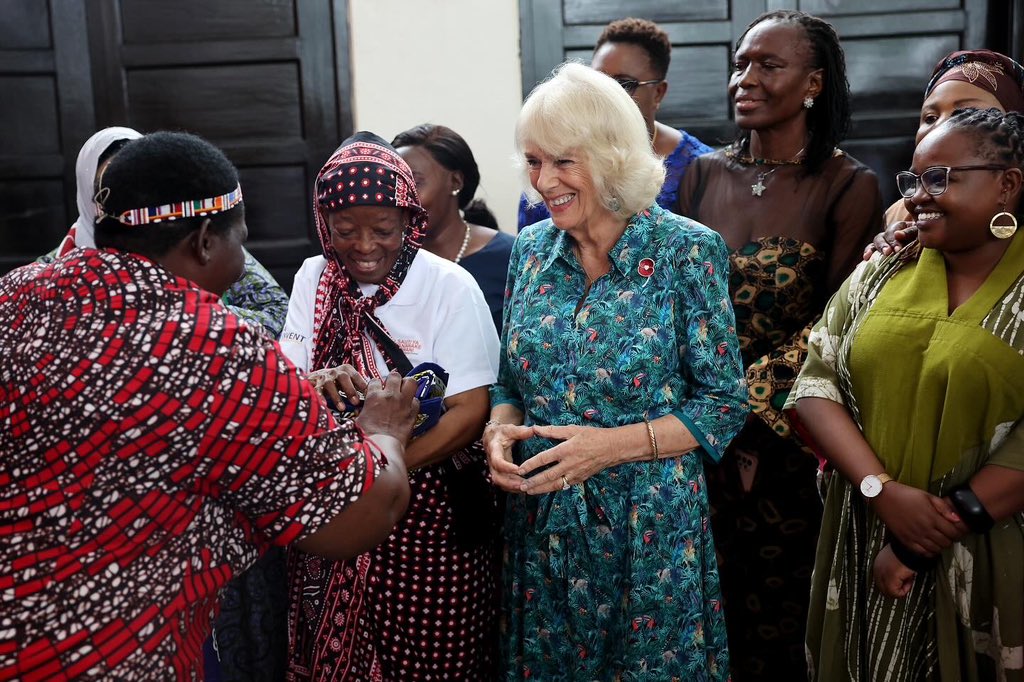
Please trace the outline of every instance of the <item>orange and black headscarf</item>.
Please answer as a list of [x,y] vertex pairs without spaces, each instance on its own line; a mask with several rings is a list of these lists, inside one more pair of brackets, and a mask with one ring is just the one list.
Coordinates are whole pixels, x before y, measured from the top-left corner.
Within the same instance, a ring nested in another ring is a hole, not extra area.
[[[364,332],[369,317],[384,330],[375,313],[376,308],[390,300],[398,291],[419,249],[427,224],[427,213],[420,205],[413,176],[407,164],[386,141],[369,132],[359,132],[343,142],[319,172],[315,185],[314,212],[317,230],[327,265],[317,288],[314,319],[314,349],[311,369],[337,366],[344,363],[353,365],[364,377],[378,377],[379,373]],[[374,206],[404,209],[407,217],[402,249],[390,272],[372,296],[363,296],[358,284],[341,263],[332,246],[327,214],[355,206]],[[389,358],[370,325],[369,329],[382,356]]]

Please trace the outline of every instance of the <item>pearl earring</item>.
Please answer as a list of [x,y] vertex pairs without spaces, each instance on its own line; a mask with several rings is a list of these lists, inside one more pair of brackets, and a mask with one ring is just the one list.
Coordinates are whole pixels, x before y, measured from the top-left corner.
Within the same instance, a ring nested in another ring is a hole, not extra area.
[[452,196],[456,196],[460,193],[461,189],[453,189],[451,193]]

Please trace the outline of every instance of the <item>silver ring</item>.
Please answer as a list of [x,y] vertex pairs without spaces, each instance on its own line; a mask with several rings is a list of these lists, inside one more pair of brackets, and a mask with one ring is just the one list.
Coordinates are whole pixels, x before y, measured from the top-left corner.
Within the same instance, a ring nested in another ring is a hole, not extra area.
[[562,475],[561,479],[562,481],[562,490],[567,490],[571,488],[571,485],[565,475]]

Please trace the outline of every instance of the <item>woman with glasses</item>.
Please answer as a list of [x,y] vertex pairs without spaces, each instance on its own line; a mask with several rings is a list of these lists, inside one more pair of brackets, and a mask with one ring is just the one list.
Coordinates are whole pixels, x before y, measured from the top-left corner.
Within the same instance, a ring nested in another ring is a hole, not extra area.
[[[655,153],[664,159],[667,177],[655,202],[670,211],[675,205],[679,183],[687,169],[698,156],[711,152],[711,148],[684,130],[675,129],[654,119],[668,90],[667,79],[671,57],[671,45],[668,35],[655,23],[644,19],[628,18],[612,22],[607,25],[596,43],[591,67],[614,78],[633,99],[643,116]],[[524,193],[520,200],[518,230],[549,217],[549,213],[542,202],[531,203]]]
[[734,679],[798,680],[805,676],[803,641],[811,568],[822,509],[816,483],[817,461],[798,444],[781,409],[806,353],[806,336],[828,298],[858,262],[864,242],[881,228],[881,205],[877,179],[871,171],[836,147],[848,128],[850,109],[844,55],[835,31],[823,20],[798,12],[780,10],[757,18],[738,41],[729,89],[740,134],[732,147],[699,158],[683,178],[677,211],[721,232],[731,252],[730,288],[744,360],[752,414],[719,465],[707,468],[713,527],[719,552]]
[[[956,109],[969,107],[982,108],[995,108],[1001,111],[1024,112],[1024,67],[1005,55],[987,50],[956,51],[942,58],[936,65],[925,92],[916,139],[917,144],[936,126],[949,118]],[[885,215],[886,231],[877,235],[864,251],[863,258],[868,261],[874,251],[879,250],[885,255],[899,250],[916,236],[917,230],[911,215],[907,212],[901,199],[890,206]]]
[[957,111],[918,144],[911,169],[896,177],[906,211],[914,216],[920,238],[908,249],[861,264],[833,297],[810,337],[808,358],[789,398],[808,435],[839,473],[830,479],[814,573],[807,643],[815,680],[1024,680],[1022,613],[1024,602],[1024,397],[1019,384],[1024,374],[1024,238],[1017,231],[1024,160],[1024,117],[1016,113],[973,109]]

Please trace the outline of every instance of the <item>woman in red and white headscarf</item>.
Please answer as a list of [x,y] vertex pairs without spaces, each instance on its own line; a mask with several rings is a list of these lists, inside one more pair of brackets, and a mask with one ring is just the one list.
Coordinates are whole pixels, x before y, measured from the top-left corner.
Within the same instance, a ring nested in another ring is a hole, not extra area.
[[[444,402],[446,410],[435,425],[412,442],[406,452],[413,498],[405,517],[385,543],[353,560],[339,563],[294,551],[288,563],[291,598],[289,610],[290,679],[379,680],[481,680],[494,678],[497,594],[497,534],[493,527],[468,527],[495,514],[495,501],[486,495],[486,467],[480,451],[474,448],[489,412],[488,388],[497,374],[498,340],[485,299],[471,275],[454,263],[418,248],[428,224],[408,165],[383,139],[363,131],[343,143],[318,174],[313,207],[324,255],[308,259],[296,275],[281,344],[284,351],[334,403],[358,406],[368,379],[425,362],[435,363],[449,373]],[[478,476],[474,486],[465,476]]]

